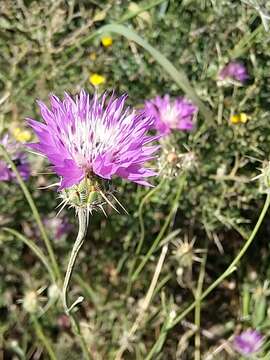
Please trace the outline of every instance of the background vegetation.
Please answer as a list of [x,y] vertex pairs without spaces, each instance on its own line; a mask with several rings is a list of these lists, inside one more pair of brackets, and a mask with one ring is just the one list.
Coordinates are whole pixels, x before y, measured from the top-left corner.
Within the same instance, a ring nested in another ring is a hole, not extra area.
[[[78,259],[70,291],[73,298],[81,294],[86,298],[75,313],[79,336],[63,311],[61,302],[54,301],[58,291],[51,286],[48,272],[36,255],[17,234],[22,234],[45,252],[43,240],[30,208],[17,181],[0,183],[0,250],[1,254],[0,311],[0,345],[4,359],[82,359],[82,340],[94,359],[114,359],[120,346],[126,348],[123,359],[146,359],[155,341],[160,338],[154,359],[239,359],[231,345],[234,334],[247,327],[258,328],[266,337],[270,330],[269,291],[269,222],[266,218],[255,241],[235,272],[227,278],[203,301],[180,321],[171,326],[177,316],[226,269],[249,235],[257,219],[265,197],[262,182],[253,180],[269,159],[270,124],[269,119],[270,92],[269,73],[269,33],[262,22],[262,14],[253,6],[240,1],[168,0],[134,2],[122,0],[114,1],[37,1],[7,0],[0,3],[0,128],[2,133],[9,132],[13,137],[15,128],[26,129],[25,117],[38,118],[36,99],[46,101],[51,91],[61,97],[65,90],[75,95],[82,87],[91,92],[95,90],[88,78],[95,73],[105,77],[105,82],[98,87],[100,91],[113,87],[118,95],[127,91],[131,106],[142,107],[146,99],[165,94],[195,96],[181,75],[186,76],[203,104],[197,118],[196,130],[189,134],[174,133],[167,142],[162,143],[158,164],[167,169],[167,176],[154,179],[156,189],[148,196],[150,190],[117,180],[118,198],[128,210],[129,215],[108,209],[108,218],[96,213],[91,219],[86,241]],[[46,228],[62,274],[65,270],[69,254],[76,235],[77,222],[73,210],[64,210],[59,217],[71,226],[64,235],[56,239],[57,223],[55,218],[58,201],[55,190],[38,188],[55,182],[54,174],[46,174],[49,164],[30,153],[32,175],[27,184]],[[251,76],[244,86],[220,86],[217,74],[223,65],[232,59],[242,60]],[[149,288],[162,248],[168,241],[168,249],[151,301],[134,334],[128,334],[142,308],[143,300]],[[191,162],[175,171],[166,154],[172,151],[178,154],[189,154]],[[160,64],[163,54],[180,72],[180,78],[169,76],[167,64]],[[230,115],[245,112],[249,119],[246,123],[231,124]],[[101,40],[105,35],[112,38],[112,46],[103,46]],[[125,26],[124,36],[117,34],[122,28],[102,26],[109,24]],[[144,41],[152,45],[160,54],[152,54]],[[138,44],[137,38],[131,30],[138,34],[144,43]],[[267,360],[268,338],[263,352]],[[142,261],[145,266],[135,273]]]

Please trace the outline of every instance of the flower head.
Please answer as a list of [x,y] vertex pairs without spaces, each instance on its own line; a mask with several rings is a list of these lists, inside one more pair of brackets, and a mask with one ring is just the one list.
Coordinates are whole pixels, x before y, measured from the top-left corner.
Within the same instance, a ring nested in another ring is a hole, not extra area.
[[240,62],[233,61],[233,62],[228,63],[227,65],[223,67],[219,74],[219,76],[220,80],[224,80],[228,78],[234,80],[238,82],[243,83],[249,78],[246,67]]
[[109,47],[111,46],[113,41],[111,37],[109,36],[105,36],[101,38],[101,42],[104,47]]
[[24,142],[30,141],[31,137],[31,133],[27,130],[22,129],[18,127],[17,127],[13,129],[12,133],[15,139],[19,142],[26,143]]
[[174,129],[185,131],[190,131],[193,129],[194,125],[192,120],[198,108],[185,98],[181,97],[171,100],[169,95],[165,95],[163,98],[158,96],[151,100],[145,102],[145,107],[144,109],[147,115],[153,117],[155,121],[154,124],[154,128],[160,132],[163,135],[170,133]]
[[250,355],[255,353],[259,351],[262,345],[263,341],[263,337],[258,331],[254,330],[246,330],[239,335],[234,338],[234,347],[236,351],[243,355]]
[[248,121],[249,117],[246,113],[238,113],[240,114],[235,114],[230,117],[230,122],[233,124],[237,124],[241,123],[245,124]]
[[[28,180],[30,176],[30,167],[26,155],[23,151],[20,144],[16,142],[10,140],[9,136],[6,134],[0,141],[1,145],[3,145],[8,153],[15,164],[19,173],[24,180]],[[8,164],[2,160],[0,160],[0,181],[10,181],[15,180],[16,176]]]
[[112,96],[108,99],[107,93],[100,97],[96,94],[92,97],[83,90],[74,99],[66,93],[63,102],[53,94],[50,98],[51,106],[50,110],[44,103],[38,102],[45,124],[28,118],[29,125],[33,128],[39,139],[38,143],[28,145],[33,149],[46,156],[53,166],[54,170],[61,178],[60,189],[68,188],[74,185],[79,186],[86,196],[90,195],[87,189],[92,186],[91,197],[98,189],[98,179],[110,180],[114,175],[142,185],[149,185],[145,178],[156,175],[152,170],[143,167],[145,162],[153,159],[158,146],[146,146],[157,137],[145,135],[154,121],[141,113],[137,114],[125,107],[126,95],[116,98]]
[[89,79],[90,83],[94,86],[98,86],[104,84],[106,82],[106,78],[103,76],[95,73],[91,75],[90,75]]

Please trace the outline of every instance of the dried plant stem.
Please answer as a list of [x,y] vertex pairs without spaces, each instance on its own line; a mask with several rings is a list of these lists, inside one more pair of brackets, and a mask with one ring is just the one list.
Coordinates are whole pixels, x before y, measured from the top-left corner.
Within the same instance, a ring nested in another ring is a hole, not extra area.
[[201,323],[201,302],[200,300],[202,292],[204,279],[205,275],[205,269],[207,257],[207,252],[205,252],[201,263],[199,276],[196,290],[195,295],[195,300],[197,300],[195,308],[194,320],[195,326],[196,324],[195,343],[195,347],[194,360],[200,360],[201,358],[200,348],[201,346],[201,339],[200,335],[201,331],[200,329]]
[[60,272],[55,256],[54,252],[49,239],[46,233],[45,229],[34,201],[25,183],[17,170],[15,165],[7,152],[4,147],[0,143],[0,152],[3,157],[7,163],[11,166],[12,170],[15,174],[18,182],[27,201],[32,211],[33,215],[39,228],[40,232],[45,244],[50,260],[54,274],[55,279],[60,280],[61,276]]
[[79,303],[83,301],[83,297],[79,297],[70,307],[68,306],[67,297],[67,292],[69,284],[73,270],[76,260],[78,254],[80,249],[83,244],[85,237],[87,229],[88,224],[87,221],[87,216],[86,212],[82,209],[79,209],[78,211],[79,227],[78,234],[75,242],[72,249],[67,268],[64,281],[62,292],[62,297],[64,309],[67,315],[69,315],[70,311]]
[[[168,248],[168,244],[165,244],[162,249],[161,254],[158,261],[153,278],[152,279],[151,283],[140,309],[140,311],[134,323],[127,336],[128,340],[132,339],[133,335],[135,334],[139,327],[149,306],[151,300],[162,268]],[[122,359],[122,355],[126,349],[126,344],[123,344],[118,351],[116,355],[115,360],[120,360]]]
[[270,203],[270,194],[267,194],[267,196],[262,210],[255,226],[250,236],[247,240],[238,254],[224,272],[220,276],[217,280],[216,280],[204,291],[199,299],[197,299],[190,305],[180,314],[179,314],[169,326],[165,326],[163,327],[157,340],[144,360],[149,360],[161,350],[166,338],[168,332],[181,321],[185,318],[185,316],[191,312],[195,307],[198,302],[202,302],[222,281],[236,270],[236,266],[244,255],[251,244],[257,233],[260,227],[269,207]]

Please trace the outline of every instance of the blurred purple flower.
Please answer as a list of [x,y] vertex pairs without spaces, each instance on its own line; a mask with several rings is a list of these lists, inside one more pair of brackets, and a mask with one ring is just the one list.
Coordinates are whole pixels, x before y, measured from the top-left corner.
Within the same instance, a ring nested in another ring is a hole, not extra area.
[[152,126],[153,120],[140,113],[136,113],[125,106],[127,94],[115,99],[113,95],[109,97],[106,93],[99,98],[97,94],[92,97],[82,89],[80,94],[73,98],[66,93],[63,102],[54,95],[50,96],[51,110],[43,102],[39,102],[40,111],[45,123],[29,119],[29,125],[33,128],[39,139],[38,143],[28,145],[33,149],[46,156],[53,165],[54,170],[61,178],[60,189],[67,188],[79,183],[87,176],[95,175],[104,179],[110,179],[115,175],[142,185],[149,185],[145,178],[156,175],[156,173],[142,166],[145,162],[153,159],[158,146],[146,146],[158,137],[145,135]]
[[[28,180],[30,176],[30,167],[28,162],[27,157],[19,143],[10,140],[8,135],[5,135],[0,141],[1,144],[3,145],[16,166],[19,173],[24,180]],[[0,161],[0,181],[11,181],[17,178],[16,176],[8,164],[1,160]]]
[[234,338],[234,347],[236,351],[243,355],[249,355],[258,352],[262,345],[263,341],[263,337],[258,331],[254,330],[246,330],[239,335]]
[[144,109],[145,114],[154,118],[154,127],[161,135],[165,135],[170,133],[174,129],[185,131],[190,131],[194,128],[193,119],[194,115],[197,111],[197,107],[185,98],[183,97],[179,97],[174,100],[171,100],[169,95],[165,95],[163,98],[159,96],[151,100],[146,101]]
[[237,81],[243,83],[249,78],[246,67],[240,62],[239,62],[234,61],[229,63],[225,66],[223,68],[220,72],[219,74],[219,78],[222,80],[224,80],[227,78],[229,78]]
[[71,231],[73,227],[72,226],[66,217],[58,218],[60,217],[53,217],[51,218],[46,218],[44,219],[44,223],[49,230],[53,235],[56,240],[58,240],[62,238],[64,236],[68,235]]

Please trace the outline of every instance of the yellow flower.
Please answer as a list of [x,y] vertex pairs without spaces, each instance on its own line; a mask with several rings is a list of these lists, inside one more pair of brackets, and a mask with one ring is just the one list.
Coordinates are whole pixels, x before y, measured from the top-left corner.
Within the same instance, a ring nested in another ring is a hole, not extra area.
[[249,117],[248,118],[247,114],[243,113],[240,113],[240,119],[241,123],[246,123],[248,121]]
[[18,141],[23,143],[29,141],[31,138],[31,132],[27,130],[22,130],[21,128],[17,127],[12,131],[12,132],[15,139]]
[[98,86],[106,82],[106,80],[104,76],[94,73],[95,74],[90,75],[89,78],[90,83],[95,86]]
[[101,42],[104,47],[109,47],[111,46],[113,41],[111,37],[109,36],[105,36],[101,38]]
[[235,114],[230,117],[230,121],[232,124],[236,124],[241,123],[245,124],[249,119],[248,115],[245,113],[241,113],[239,114]]

